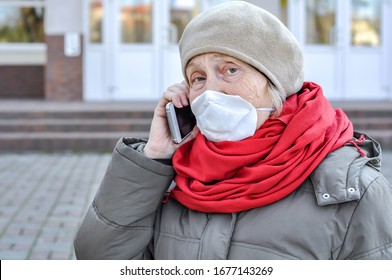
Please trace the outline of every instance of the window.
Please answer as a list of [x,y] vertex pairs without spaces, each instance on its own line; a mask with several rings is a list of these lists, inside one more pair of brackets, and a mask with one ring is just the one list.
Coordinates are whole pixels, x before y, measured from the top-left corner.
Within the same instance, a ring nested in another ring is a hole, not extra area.
[[196,16],[200,11],[200,5],[199,0],[172,0],[170,4],[170,21],[171,25],[174,30],[173,32],[175,36],[170,39],[171,43],[177,43],[181,37],[186,26],[192,18]]
[[284,23],[287,28],[288,25],[288,5],[287,0],[281,0],[280,3],[280,20]]
[[334,39],[335,34],[334,34],[336,11],[336,0],[306,0],[306,16],[307,20],[306,27],[306,44],[330,45],[334,44]]
[[351,41],[353,46],[379,46],[381,41],[380,37],[380,15],[381,13],[380,0],[352,0],[351,36]]
[[0,0],[0,43],[42,43],[45,41],[44,28],[44,1],[37,0],[21,1]]
[[193,18],[199,14],[204,8],[209,7],[223,3],[229,0],[208,0],[207,2],[202,0],[170,0],[170,43],[174,43],[174,44],[178,43],[181,37],[186,26],[190,21]]
[[103,7],[102,0],[89,0],[89,34],[90,38],[89,39],[90,43],[102,43],[103,38],[102,34],[103,34],[102,26],[103,22],[102,23],[103,17]]
[[121,0],[120,14],[121,36],[121,43],[152,43],[152,5],[151,1],[145,0]]

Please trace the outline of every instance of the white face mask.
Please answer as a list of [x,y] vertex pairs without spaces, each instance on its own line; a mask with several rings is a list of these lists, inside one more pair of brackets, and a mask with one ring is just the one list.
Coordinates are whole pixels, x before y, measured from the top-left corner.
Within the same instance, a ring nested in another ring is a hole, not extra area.
[[216,142],[225,141],[238,141],[254,135],[257,125],[257,110],[271,112],[275,110],[272,108],[256,108],[249,102],[239,96],[229,95],[215,91],[207,90],[193,101],[191,105],[191,108],[196,118],[198,127],[203,135],[210,141]]

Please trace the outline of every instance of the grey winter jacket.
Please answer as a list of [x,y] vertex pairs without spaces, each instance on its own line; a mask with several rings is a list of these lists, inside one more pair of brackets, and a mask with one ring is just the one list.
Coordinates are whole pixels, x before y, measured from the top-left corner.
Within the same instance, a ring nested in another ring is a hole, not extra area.
[[167,203],[162,203],[162,198],[171,184],[175,174],[172,166],[145,157],[142,152],[144,142],[139,139],[121,139],[116,146],[105,176],[92,204],[75,238],[74,247],[78,259],[308,259],[392,259],[392,187],[380,173],[381,159],[381,151],[378,143],[368,138],[360,148],[368,154],[362,158],[354,146],[347,145],[329,154],[305,182],[293,193],[281,200],[270,205],[238,213],[227,214],[203,213],[188,209],[173,199],[169,199]]

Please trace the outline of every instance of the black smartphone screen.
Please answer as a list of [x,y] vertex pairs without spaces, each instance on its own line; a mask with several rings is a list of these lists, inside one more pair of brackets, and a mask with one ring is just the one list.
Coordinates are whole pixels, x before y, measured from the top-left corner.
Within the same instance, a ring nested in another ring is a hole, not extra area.
[[176,115],[179,128],[181,136],[181,138],[183,138],[188,135],[191,130],[193,129],[196,124],[196,119],[191,110],[190,106],[185,106],[187,107],[179,108],[175,108]]

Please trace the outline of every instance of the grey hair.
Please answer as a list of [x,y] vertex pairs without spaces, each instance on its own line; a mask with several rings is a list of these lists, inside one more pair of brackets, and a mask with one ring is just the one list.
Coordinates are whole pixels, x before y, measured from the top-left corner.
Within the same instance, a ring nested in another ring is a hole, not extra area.
[[268,80],[267,91],[271,99],[273,106],[273,107],[275,110],[272,116],[274,118],[275,118],[279,117],[282,111],[283,107],[283,101],[285,101],[285,94],[278,91],[278,90],[273,84],[270,80]]

